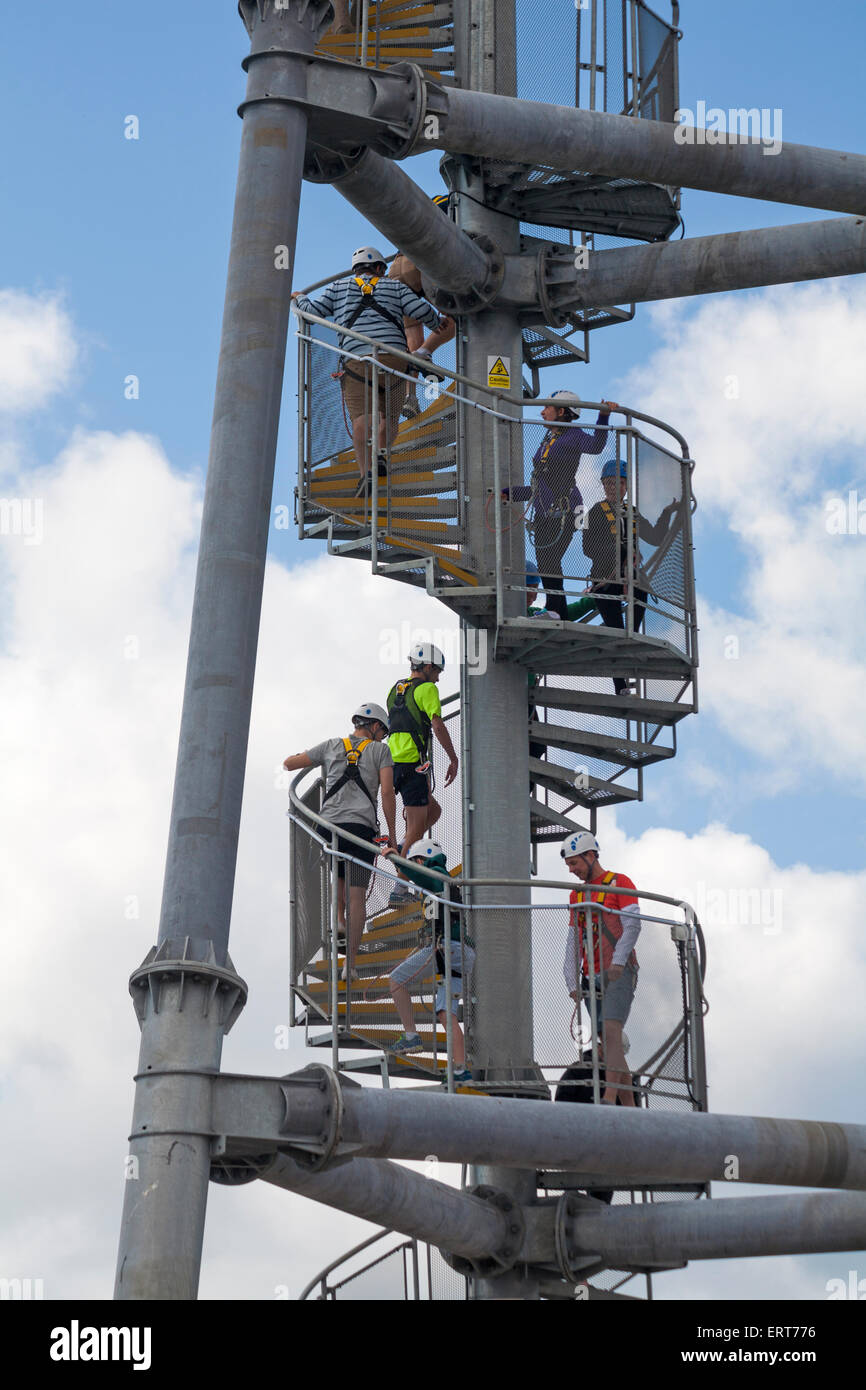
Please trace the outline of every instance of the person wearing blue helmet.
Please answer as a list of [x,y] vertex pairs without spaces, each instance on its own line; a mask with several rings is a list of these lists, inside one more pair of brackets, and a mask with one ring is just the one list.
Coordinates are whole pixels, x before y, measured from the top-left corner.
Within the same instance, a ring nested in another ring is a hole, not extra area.
[[567,604],[563,586],[563,561],[574,535],[577,515],[583,504],[576,477],[582,454],[598,455],[603,451],[608,437],[607,427],[611,410],[619,409],[615,402],[603,401],[594,430],[589,433],[573,424],[579,417],[581,400],[573,391],[561,390],[554,393],[540,414],[548,428],[534,457],[529,486],[503,489],[502,497],[513,502],[528,501],[532,503],[533,515],[527,526],[534,536],[536,559],[542,583],[547,595],[547,616],[568,620]]
[[[610,461],[603,466],[601,477],[605,498],[590,509],[582,536],[583,552],[591,560],[590,587],[604,626],[625,631],[625,606],[628,600],[628,556],[627,511],[624,505],[628,488],[628,464],[622,459]],[[643,625],[650,585],[641,567],[640,539],[657,547],[665,538],[680,504],[673,500],[661,513],[656,523],[652,524],[635,509],[632,513],[632,571],[634,606],[634,631],[638,632]],[[616,676],[613,681],[616,694],[630,694],[631,683]]]

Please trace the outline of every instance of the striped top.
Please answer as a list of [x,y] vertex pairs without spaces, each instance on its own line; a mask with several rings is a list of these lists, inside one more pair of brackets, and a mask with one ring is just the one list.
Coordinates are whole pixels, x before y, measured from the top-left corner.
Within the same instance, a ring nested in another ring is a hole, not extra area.
[[[376,340],[383,348],[407,351],[407,342],[402,323],[404,316],[416,319],[437,330],[440,325],[440,316],[432,306],[401,282],[382,277],[376,284],[374,291],[375,299],[397,322],[392,323],[374,309],[366,307],[354,322],[357,330]],[[355,278],[349,277],[332,283],[316,300],[300,295],[295,302],[300,309],[342,325],[347,323],[363,296]],[[372,345],[355,340],[351,334],[339,334],[339,346],[360,356],[371,355],[374,350]]]

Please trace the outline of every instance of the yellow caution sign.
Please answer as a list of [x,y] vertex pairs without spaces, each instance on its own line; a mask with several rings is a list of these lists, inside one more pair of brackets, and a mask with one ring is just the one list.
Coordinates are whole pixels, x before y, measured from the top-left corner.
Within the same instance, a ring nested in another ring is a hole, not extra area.
[[511,384],[511,357],[488,356],[488,387],[492,389],[505,390],[510,390]]

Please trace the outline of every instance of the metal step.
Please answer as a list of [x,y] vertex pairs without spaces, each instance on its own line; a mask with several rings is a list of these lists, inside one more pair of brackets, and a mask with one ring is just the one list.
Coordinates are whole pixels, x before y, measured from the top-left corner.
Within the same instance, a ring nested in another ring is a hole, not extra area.
[[553,227],[652,242],[667,240],[678,228],[680,221],[673,192],[663,185],[574,171],[557,170],[548,166],[533,166],[494,160],[482,160],[485,204],[522,222],[544,227]]
[[556,709],[565,709],[589,714],[608,715],[612,718],[646,723],[656,725],[673,725],[686,716],[697,712],[694,704],[647,699],[635,696],[622,696],[540,684],[533,691],[531,698],[533,705]]
[[580,774],[589,785],[578,787],[574,783],[574,774],[565,769],[561,769],[561,776],[556,776],[553,770],[556,766],[539,759],[529,758],[529,767],[531,780],[579,805],[589,808],[616,804],[640,799],[638,791],[616,782]]
[[668,642],[641,634],[627,637],[622,630],[598,625],[550,620],[516,618],[503,621],[497,635],[497,646],[505,649],[521,664],[539,673],[592,676],[636,676],[650,679],[689,680],[693,672],[689,659]]
[[676,752],[672,748],[625,738],[619,738],[542,722],[532,721],[529,725],[529,734],[532,741],[543,742],[548,746],[576,752],[608,762],[620,764],[625,767],[636,768],[672,758]]

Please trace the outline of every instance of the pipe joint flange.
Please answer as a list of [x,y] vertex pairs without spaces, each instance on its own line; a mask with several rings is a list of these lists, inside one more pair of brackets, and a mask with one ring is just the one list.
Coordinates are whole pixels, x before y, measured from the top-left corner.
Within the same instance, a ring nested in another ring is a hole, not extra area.
[[201,960],[190,955],[178,957],[171,954],[171,942],[153,949],[143,963],[130,977],[129,988],[140,1025],[144,1022],[149,1008],[158,1014],[166,1003],[166,986],[179,985],[173,1004],[178,1012],[182,1010],[191,985],[206,986],[202,1016],[209,1017],[213,1011],[226,1032],[230,1030],[246,1003],[248,989],[245,981],[235,973],[230,958],[225,966],[217,965],[210,951],[211,959]]
[[329,184],[345,176],[360,162],[365,152],[365,146],[360,146],[350,151],[337,152],[311,143],[306,146],[303,174],[304,179],[312,183]]
[[381,129],[370,135],[368,140],[369,146],[384,157],[395,160],[403,160],[410,154],[425,126],[428,100],[426,83],[423,71],[417,64],[404,62],[393,64],[384,71],[370,70],[369,80],[373,90],[373,97],[368,113],[370,119],[380,124]]
[[336,1152],[340,1141],[344,1107],[340,1082],[335,1072],[324,1066],[313,1064],[279,1081],[286,1110],[278,1133],[286,1136],[279,1149],[311,1173],[325,1168]]
[[481,1185],[470,1189],[470,1195],[489,1203],[502,1212],[506,1222],[506,1235],[500,1248],[486,1256],[473,1258],[454,1255],[442,1250],[442,1254],[448,1264],[458,1273],[467,1277],[492,1278],[510,1271],[518,1261],[525,1239],[525,1223],[521,1207],[510,1195],[489,1185]]
[[566,1281],[576,1283],[584,1278],[588,1262],[586,1252],[578,1252],[572,1241],[573,1222],[580,1212],[589,1210],[598,1212],[600,1204],[596,1199],[571,1192],[565,1192],[556,1204],[554,1227],[555,1255],[559,1272]]
[[482,233],[468,232],[467,234],[485,254],[487,261],[486,273],[482,282],[474,285],[466,292],[456,293],[432,286],[428,297],[439,311],[453,316],[477,313],[490,305],[499,295],[505,275],[505,257],[500,247],[488,236]]
[[333,11],[329,0],[290,0],[260,0],[238,0],[238,11],[248,33],[252,38],[257,22],[262,23],[267,20],[271,12],[280,10],[287,11],[291,8],[295,12],[292,17],[298,22],[303,24],[313,34],[317,41],[323,36],[333,16]]
[[209,1180],[217,1185],[236,1186],[247,1185],[259,1179],[273,1164],[275,1160],[274,1152],[264,1154],[212,1159],[210,1167]]

